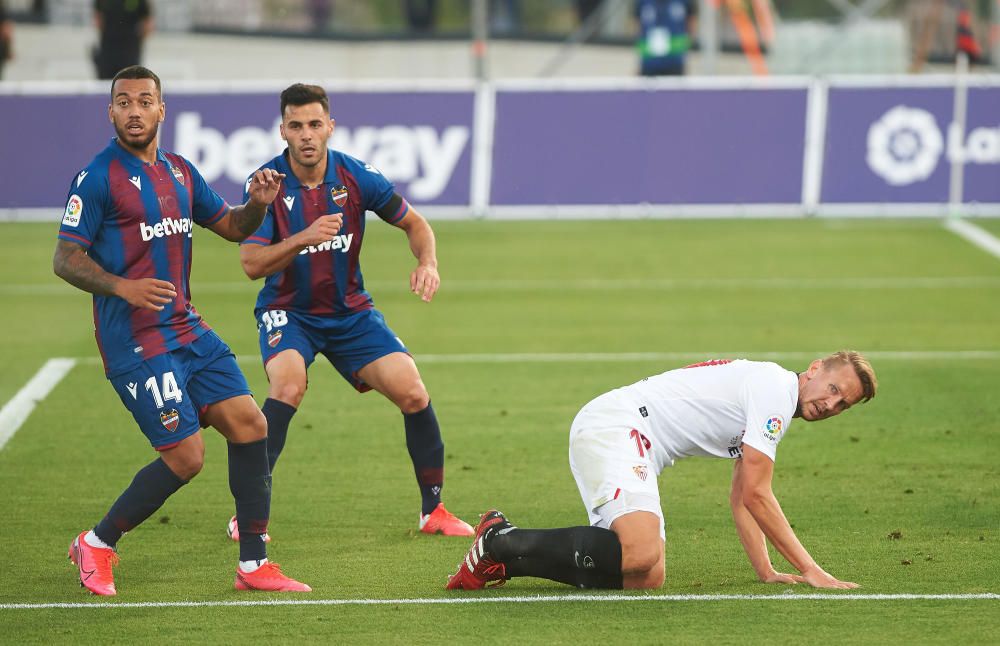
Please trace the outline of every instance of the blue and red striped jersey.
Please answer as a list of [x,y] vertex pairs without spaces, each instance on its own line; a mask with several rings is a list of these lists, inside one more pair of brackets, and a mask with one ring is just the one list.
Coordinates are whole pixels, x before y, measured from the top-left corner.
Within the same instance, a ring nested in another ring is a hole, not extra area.
[[[256,302],[256,309],[281,309],[322,316],[340,316],[372,308],[374,302],[365,289],[359,260],[365,228],[366,211],[380,211],[394,195],[394,185],[372,166],[335,150],[327,151],[327,168],[323,183],[315,187],[304,186],[290,169],[287,150],[261,167],[270,168],[285,174],[278,196],[270,206],[260,228],[242,243],[267,245],[279,242],[305,229],[321,215],[343,213],[343,226],[336,237],[320,245],[306,248],[283,270],[267,277]],[[393,214],[380,214],[387,223],[395,224],[404,218],[410,207],[404,199]]]
[[94,261],[107,272],[129,279],[155,278],[172,282],[178,296],[161,311],[135,308],[119,297],[93,295],[95,334],[108,377],[134,368],[143,360],[177,348],[191,342],[210,329],[192,305],[189,282],[191,266],[193,225],[210,226],[223,218],[228,211],[227,202],[210,188],[195,167],[181,156],[158,149],[156,164],[145,163],[127,151],[113,139],[72,181],[58,238],[82,245]]

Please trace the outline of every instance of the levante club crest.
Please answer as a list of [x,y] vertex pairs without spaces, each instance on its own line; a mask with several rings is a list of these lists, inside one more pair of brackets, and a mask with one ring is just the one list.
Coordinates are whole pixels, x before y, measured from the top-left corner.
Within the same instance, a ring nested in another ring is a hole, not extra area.
[[172,409],[160,413],[160,419],[163,426],[170,432],[175,432],[179,424],[179,414],[176,409]]
[[171,166],[171,170],[173,175],[178,182],[183,185],[185,182],[183,172],[179,168]]
[[331,198],[338,207],[343,207],[348,198],[348,190],[346,186],[342,185],[338,185],[331,189]]
[[281,330],[277,330],[272,333],[268,335],[267,344],[272,348],[276,347],[280,342],[282,338],[283,334]]

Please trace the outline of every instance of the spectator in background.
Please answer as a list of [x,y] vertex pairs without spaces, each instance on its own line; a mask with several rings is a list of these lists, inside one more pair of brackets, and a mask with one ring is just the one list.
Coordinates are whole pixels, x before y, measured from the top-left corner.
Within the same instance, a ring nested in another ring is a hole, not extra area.
[[603,4],[603,0],[576,0],[575,5],[578,19],[581,24],[585,23],[596,10]]
[[323,33],[327,31],[333,12],[333,4],[332,0],[310,0],[308,4],[313,31],[319,33]]
[[425,33],[433,31],[436,23],[437,7],[437,0],[405,0],[405,11],[407,22],[411,30],[415,32]]
[[13,37],[13,23],[8,16],[4,2],[0,0],[0,79],[2,79],[2,74],[5,63],[13,57],[13,51],[12,47]]
[[683,75],[685,71],[685,56],[690,46],[690,34],[694,32],[695,26],[696,5],[693,0],[635,0],[635,15],[639,24],[640,75],[645,76],[662,76]]
[[99,33],[99,43],[93,52],[93,56],[98,78],[111,80],[120,69],[141,63],[142,44],[153,28],[153,22],[151,4],[149,0],[94,0],[94,18],[96,27]]
[[521,27],[521,11],[520,0],[493,0],[489,3],[490,25],[490,33],[496,35],[508,35],[520,31]]

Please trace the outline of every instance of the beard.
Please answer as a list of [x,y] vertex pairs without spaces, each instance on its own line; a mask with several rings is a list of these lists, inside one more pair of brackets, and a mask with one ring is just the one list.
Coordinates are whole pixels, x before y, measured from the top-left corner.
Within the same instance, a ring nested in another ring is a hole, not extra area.
[[318,165],[327,159],[323,149],[321,148],[312,160],[305,160],[298,151],[289,146],[289,152],[291,157],[301,166],[308,168],[312,168]]
[[154,123],[152,129],[138,138],[130,134],[127,130],[127,121],[124,126],[120,126],[116,121],[114,125],[119,142],[128,147],[138,150],[144,150],[155,140],[158,134],[158,129],[159,123]]

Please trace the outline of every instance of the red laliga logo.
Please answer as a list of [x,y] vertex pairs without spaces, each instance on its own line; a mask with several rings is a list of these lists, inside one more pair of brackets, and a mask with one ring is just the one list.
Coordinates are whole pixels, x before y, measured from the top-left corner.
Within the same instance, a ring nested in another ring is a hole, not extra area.
[[331,189],[331,197],[336,205],[339,207],[343,207],[348,198],[348,190],[346,186],[342,185],[338,185]]
[[280,342],[282,338],[283,334],[281,330],[277,330],[268,336],[267,342],[269,347],[273,348],[277,346]]
[[160,419],[163,426],[170,432],[175,432],[179,424],[179,414],[176,409],[172,409],[160,413]]

